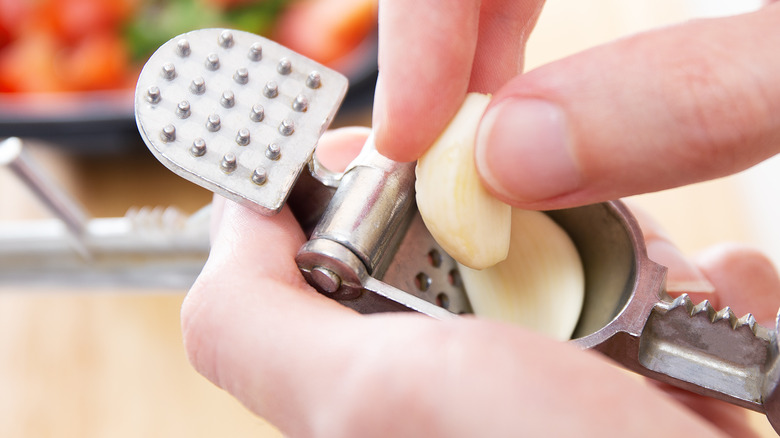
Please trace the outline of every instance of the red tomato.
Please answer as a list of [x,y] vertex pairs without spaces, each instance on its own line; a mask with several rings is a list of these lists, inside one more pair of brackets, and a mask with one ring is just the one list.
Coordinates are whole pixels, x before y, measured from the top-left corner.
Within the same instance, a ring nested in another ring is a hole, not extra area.
[[53,36],[49,34],[36,32],[28,32],[4,48],[0,54],[0,92],[54,92],[63,90],[63,86],[57,71],[55,61],[56,55],[61,47]]
[[325,64],[330,63],[347,54],[359,44],[369,33],[375,25],[377,0],[307,0],[292,4],[280,18],[277,27],[276,38],[280,44]]
[[30,17],[34,10],[33,5],[30,1],[21,0],[0,0],[0,48],[12,41],[19,35],[26,24],[30,21]]
[[41,24],[66,41],[72,43],[93,34],[111,31],[116,31],[123,21],[130,17],[139,4],[139,0],[42,0],[38,9]]
[[59,60],[61,64],[61,75],[64,85],[67,89],[75,91],[85,90],[114,89],[129,86],[128,75],[130,68],[129,55],[122,40],[112,32],[103,32],[84,39],[72,48],[62,52]]

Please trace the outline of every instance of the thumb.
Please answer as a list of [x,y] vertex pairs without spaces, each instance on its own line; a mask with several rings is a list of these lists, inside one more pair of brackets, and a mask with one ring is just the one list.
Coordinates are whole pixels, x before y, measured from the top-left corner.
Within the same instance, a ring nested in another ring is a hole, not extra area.
[[733,17],[697,21],[616,41],[518,76],[497,92],[482,120],[477,140],[476,162],[486,186],[503,200],[518,206],[541,209],[569,207],[688,184],[737,172],[777,153],[780,147],[780,59],[777,55],[780,34],[774,31],[780,19],[780,3],[775,3],[757,12]]

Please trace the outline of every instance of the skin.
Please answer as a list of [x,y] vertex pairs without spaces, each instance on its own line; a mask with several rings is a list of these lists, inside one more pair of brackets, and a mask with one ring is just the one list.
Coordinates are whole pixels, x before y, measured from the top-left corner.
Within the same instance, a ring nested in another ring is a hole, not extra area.
[[[183,334],[190,361],[197,370],[289,436],[418,436],[433,437],[514,436],[521,431],[528,436],[590,436],[619,433],[626,436],[645,436],[663,417],[668,436],[756,436],[745,422],[745,411],[718,401],[700,398],[626,374],[600,355],[540,336],[518,327],[470,318],[444,322],[413,314],[361,316],[318,294],[302,279],[292,258],[306,239],[287,208],[277,216],[265,217],[217,196],[214,203],[211,253],[204,270],[187,296],[182,309]],[[707,298],[716,306],[727,301],[738,314],[752,310],[762,324],[771,324],[780,298],[780,281],[770,262],[758,252],[742,247],[718,247],[693,262],[687,261],[645,215],[639,214],[647,235],[651,258],[670,267],[676,281],[701,284],[700,299]],[[366,133],[352,129],[329,132],[321,141],[319,152],[329,156],[331,165],[345,164],[361,145]]]
[[[569,207],[679,186],[738,172],[780,151],[780,89],[776,79],[780,72],[780,57],[775,56],[780,37],[774,30],[780,17],[780,4],[774,2],[753,13],[723,18],[697,20],[624,38],[521,74],[524,47],[542,2],[482,1],[482,17],[476,0],[463,1],[457,13],[442,14],[435,11],[456,9],[444,6],[444,0],[392,0],[380,4],[380,37],[392,42],[380,47],[380,83],[374,115],[378,151],[401,162],[418,159],[446,124],[468,91],[495,93],[478,136],[477,163],[485,185],[497,196],[516,206],[538,209]],[[518,139],[548,139],[537,124],[526,124],[507,111],[506,102],[539,102],[558,117],[563,156],[571,161],[563,174],[568,183],[555,187],[532,153],[537,151]],[[491,111],[508,113],[505,129],[500,131],[484,123]],[[515,29],[502,39],[503,23],[515,23]],[[493,152],[500,157],[492,166],[485,157]],[[502,140],[518,145],[513,148],[498,148]],[[489,20],[500,24],[489,28],[482,26]],[[443,43],[444,34],[456,40]],[[496,41],[515,41],[514,46]]]
[[[741,409],[632,377],[600,356],[515,327],[469,318],[441,323],[415,314],[361,316],[316,293],[301,277],[292,257],[306,239],[287,208],[275,217],[264,217],[217,197],[214,206],[211,256],[181,308],[183,333],[190,361],[197,370],[289,436],[518,436],[641,436],[656,435],[662,422],[664,436],[753,436]],[[780,59],[776,55],[780,34],[774,31],[780,15],[778,4],[738,17],[697,21],[623,39],[522,75],[523,47],[543,5],[537,1],[463,0],[457,9],[444,0],[389,0],[380,4],[380,75],[374,119],[378,149],[388,157],[406,161],[416,159],[446,125],[468,90],[496,93],[478,136],[477,162],[484,182],[496,195],[513,204],[534,209],[573,206],[689,183],[736,172],[776,153],[780,145]],[[651,220],[640,213],[651,259],[669,267],[672,284],[698,284],[699,298],[708,298],[717,307],[727,302],[738,315],[752,311],[761,324],[771,326],[780,297],[780,279],[769,261],[758,252],[741,246],[720,246],[687,261]],[[334,148],[334,156],[351,157],[366,134],[336,131],[322,138],[318,154]],[[533,123],[499,123],[512,101],[530,102],[529,119],[541,112],[546,133],[535,132]],[[563,146],[558,151],[531,157],[517,138],[538,140],[538,144]],[[559,159],[569,164],[558,184],[538,175],[540,165],[560,166]],[[510,166],[498,166],[489,158],[502,143],[501,155]],[[345,158],[330,162],[335,169]],[[514,140],[517,150],[505,146]]]

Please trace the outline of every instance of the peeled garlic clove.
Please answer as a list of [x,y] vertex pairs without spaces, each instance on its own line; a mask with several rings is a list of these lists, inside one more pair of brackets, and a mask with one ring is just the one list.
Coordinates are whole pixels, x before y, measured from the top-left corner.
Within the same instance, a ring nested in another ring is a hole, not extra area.
[[567,233],[544,213],[513,208],[511,238],[508,257],[498,265],[479,271],[461,265],[460,274],[475,315],[480,317],[514,323],[561,340],[569,340],[579,319],[584,300],[585,282],[582,264],[577,250]]
[[482,269],[493,265],[506,258],[509,247],[511,224],[511,207],[491,196],[483,186],[478,175],[474,159],[475,138],[478,125],[490,99],[489,95],[473,93],[467,95],[461,108],[438,139],[418,161],[416,169],[416,193],[418,209],[430,233],[446,252],[462,264],[474,269]]
[[584,274],[579,254],[566,232],[544,213],[514,209],[491,196],[481,184],[474,160],[474,149],[477,126],[490,99],[487,95],[469,94],[459,111],[431,148],[417,161],[417,205],[428,230],[445,251],[459,262],[462,279],[475,315],[518,324],[562,340],[569,339],[577,323],[584,302]]

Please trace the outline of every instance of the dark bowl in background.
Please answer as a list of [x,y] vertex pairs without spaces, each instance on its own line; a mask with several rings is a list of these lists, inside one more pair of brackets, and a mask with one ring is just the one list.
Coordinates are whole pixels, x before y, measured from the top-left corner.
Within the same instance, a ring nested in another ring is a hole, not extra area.
[[[13,136],[40,140],[78,153],[97,154],[124,152],[143,145],[134,120],[134,89],[118,90],[60,93],[0,93],[0,139]],[[333,126],[348,124],[356,119],[366,119],[365,115],[371,108],[377,73],[377,32],[372,32],[364,41],[345,57],[336,61],[333,67],[347,76],[350,82],[350,88]]]

